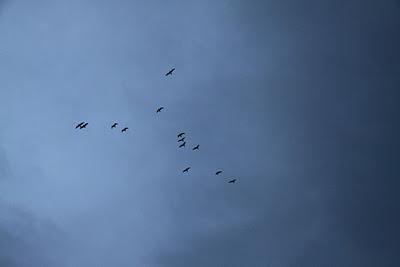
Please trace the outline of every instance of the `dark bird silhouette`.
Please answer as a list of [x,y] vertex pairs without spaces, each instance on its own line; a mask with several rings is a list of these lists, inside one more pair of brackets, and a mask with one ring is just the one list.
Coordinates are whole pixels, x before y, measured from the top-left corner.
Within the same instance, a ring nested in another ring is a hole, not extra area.
[[184,137],[180,139],[179,138],[178,142],[183,142],[185,139],[185,137]]
[[85,123],[79,127],[81,128],[79,129],[87,128],[85,127],[89,124],[87,122]]
[[157,113],[161,112],[164,108],[165,107],[160,107],[156,110],[156,114]]
[[186,143],[187,142],[183,142],[179,147],[179,148],[184,147],[185,147]]
[[111,127],[111,129],[115,128],[118,124],[119,123],[113,123]]
[[128,129],[128,127],[126,127],[122,129],[121,132],[126,132]]
[[176,136],[179,138],[180,138],[184,135],[186,134],[183,132],[180,133]]
[[167,76],[172,75],[172,74],[175,69],[176,68],[173,68],[164,75]]
[[218,175],[222,173],[222,171],[220,170],[216,172],[215,175]]
[[188,172],[191,168],[192,167],[188,167],[182,171],[183,173]]
[[235,183],[237,179],[233,179],[228,182],[229,183]]
[[198,150],[199,148],[199,143],[197,146],[193,147],[192,151],[193,150]]
[[79,128],[86,122],[81,122],[77,125],[76,125],[75,129]]

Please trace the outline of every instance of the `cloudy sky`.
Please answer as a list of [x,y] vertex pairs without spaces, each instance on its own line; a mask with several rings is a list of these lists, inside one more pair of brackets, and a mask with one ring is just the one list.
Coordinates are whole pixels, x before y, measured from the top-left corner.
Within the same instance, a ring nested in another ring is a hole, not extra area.
[[[279,0],[251,1],[229,0],[180,1],[176,0],[110,1],[71,0],[67,1],[0,0],[0,266],[87,266],[212,267],[395,266],[399,266],[399,177],[398,162],[400,59],[400,1],[346,0]],[[187,132],[187,148],[177,149],[176,133]],[[114,120],[130,128],[126,134],[109,128]],[[90,122],[86,130],[75,130],[74,126],[81,121]],[[172,67],[177,68],[172,76],[163,76]],[[158,106],[166,107],[160,114],[154,113]],[[224,170],[220,177],[213,174],[218,168]],[[187,166],[193,167],[186,175],[181,172]],[[227,184],[230,178],[237,178],[237,184]],[[200,143],[199,152],[190,149]]]

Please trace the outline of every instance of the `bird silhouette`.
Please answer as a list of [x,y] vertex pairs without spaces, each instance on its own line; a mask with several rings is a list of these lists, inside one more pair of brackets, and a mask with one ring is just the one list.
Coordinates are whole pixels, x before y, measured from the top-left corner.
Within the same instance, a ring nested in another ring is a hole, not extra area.
[[182,137],[182,138],[177,141],[179,142],[183,142],[184,141],[186,137]]
[[80,122],[80,123],[76,125],[75,129],[79,128],[86,122]]
[[192,151],[193,150],[199,150],[199,143],[197,146],[193,147]]
[[179,148],[184,147],[185,147],[186,143],[187,142],[183,142],[180,146],[179,144]]
[[177,137],[180,138],[184,135],[185,135],[185,132],[182,132],[178,134]]
[[191,168],[192,167],[188,167],[182,171],[183,173],[188,172]]
[[218,175],[222,173],[222,171],[220,170],[216,172],[215,175]]
[[164,108],[165,107],[160,107],[156,110],[156,114],[157,113],[161,112]]
[[233,179],[228,182],[229,183],[235,183],[237,179]]
[[126,127],[122,129],[121,132],[126,132],[128,129],[128,127]]
[[111,129],[115,128],[115,127],[119,124],[115,122],[115,123],[112,124]]
[[79,129],[82,129],[87,127],[88,123],[87,122],[85,123],[79,127],[81,128]]
[[175,69],[176,68],[173,68],[164,75],[167,76],[172,75],[172,74]]

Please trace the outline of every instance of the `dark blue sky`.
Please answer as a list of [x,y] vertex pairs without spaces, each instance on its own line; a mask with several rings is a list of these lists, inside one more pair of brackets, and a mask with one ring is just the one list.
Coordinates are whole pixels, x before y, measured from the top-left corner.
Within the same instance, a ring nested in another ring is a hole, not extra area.
[[[24,1],[0,1],[0,111],[2,124],[0,138],[0,266],[130,266],[170,267],[191,266],[231,267],[254,266],[399,266],[399,176],[397,152],[399,148],[400,22],[400,1],[377,1],[319,1],[315,0],[227,1]],[[186,131],[188,148],[177,150],[176,133]],[[110,124],[115,121],[130,128],[126,134],[110,130]],[[88,129],[80,131],[74,129],[75,122],[89,121]],[[171,77],[163,76],[172,66],[177,69]],[[238,178],[238,184],[226,184],[230,178]],[[180,172],[187,166],[193,167],[187,175]],[[224,171],[222,177],[213,175],[218,168]],[[200,150],[194,152],[189,148],[200,143]],[[158,106],[166,107],[160,114],[154,114]]]

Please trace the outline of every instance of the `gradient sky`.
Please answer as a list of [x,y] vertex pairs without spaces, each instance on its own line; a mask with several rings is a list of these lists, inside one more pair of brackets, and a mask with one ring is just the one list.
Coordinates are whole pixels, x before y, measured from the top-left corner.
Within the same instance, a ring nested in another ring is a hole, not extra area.
[[[80,0],[56,1],[0,0],[0,110],[2,126],[0,132],[0,266],[101,266],[198,267],[399,266],[399,172],[398,168],[400,73],[400,1],[344,0],[285,0],[243,1],[235,0],[171,1],[100,1]],[[187,131],[187,149],[177,149],[176,133]],[[114,121],[130,128],[125,135],[109,127]],[[89,121],[88,128],[80,131],[73,128],[79,121]],[[172,67],[177,69],[171,77],[163,76]],[[238,178],[238,184],[226,184],[229,178]],[[182,174],[181,169],[192,166],[189,174]],[[194,152],[189,148],[200,143],[200,150]],[[158,106],[166,107],[160,114],[154,114]],[[220,177],[213,174],[218,168],[224,171]]]

